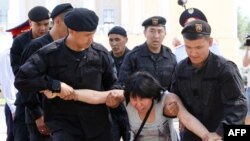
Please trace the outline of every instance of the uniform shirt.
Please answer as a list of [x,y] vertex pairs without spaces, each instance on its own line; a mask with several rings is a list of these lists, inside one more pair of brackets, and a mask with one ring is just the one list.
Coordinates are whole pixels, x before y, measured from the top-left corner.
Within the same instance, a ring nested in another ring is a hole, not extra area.
[[10,54],[11,66],[14,74],[16,74],[21,64],[21,56],[24,49],[29,42],[33,39],[32,34],[32,30],[29,31],[24,33],[23,33],[15,38],[13,41],[12,46],[10,50]]
[[[171,118],[167,118],[167,117],[163,115],[163,110],[165,98],[168,93],[168,92],[163,93],[165,94],[159,102],[155,101],[154,100],[154,104],[153,108],[155,109],[155,119],[153,122],[149,123],[146,122],[138,138],[138,141],[177,141],[177,135],[175,129],[173,125],[173,119]],[[126,107],[127,112],[129,117],[129,121],[131,129],[131,136],[132,134],[131,140],[135,136],[139,129],[143,120],[144,119],[140,119],[139,115],[136,109],[129,103],[128,104]]]
[[20,64],[21,62],[21,65],[25,63],[25,62],[31,55],[44,46],[54,41],[53,40],[53,39],[49,33],[48,31],[48,33],[42,36],[31,41],[25,48],[22,53],[21,59]]
[[[75,89],[79,89],[108,90],[112,88],[116,81],[116,77],[113,71],[111,57],[106,49],[98,43],[92,43],[90,47],[84,50],[83,56],[80,58],[75,57],[66,45],[63,39],[52,43],[40,49],[27,60],[24,65],[22,65],[16,77],[15,86],[20,90],[27,92],[32,92],[47,89],[53,90],[52,87],[53,83],[58,80],[69,85]],[[101,132],[109,130],[111,128],[108,114],[108,109],[105,104],[96,105],[92,105],[81,102],[73,101],[66,101],[59,98],[52,99],[44,99],[44,104],[45,120],[46,124],[52,132],[63,128],[72,134],[82,136],[83,134],[88,138],[95,137]],[[68,125],[76,127],[73,129],[68,127]]]
[[5,99],[5,100],[9,107],[11,111],[11,113],[15,113],[16,106],[14,104],[16,99],[16,95],[17,91],[15,87],[14,86],[14,75],[11,68],[10,63],[10,49],[8,49],[0,53],[0,71],[1,69],[0,77],[0,81],[2,93]]
[[[216,132],[223,137],[223,124],[244,124],[244,120],[246,115],[247,109],[247,105],[246,98],[244,94],[244,87],[243,82],[237,67],[233,62],[227,60],[220,56],[214,54],[210,52],[209,56],[206,62],[202,68],[197,69],[193,67],[189,59],[187,58],[183,60],[177,65],[174,77],[171,91],[179,96],[183,102],[188,111],[198,119],[199,119],[204,126],[211,132]],[[199,138],[189,131],[185,130],[183,138],[188,141],[196,141],[200,140]]]
[[117,71],[117,76],[119,76],[119,71],[124,59],[128,52],[129,54],[130,51],[126,46],[124,54],[120,57],[115,57],[112,52],[111,50],[110,53],[113,59],[114,59],[114,63]]
[[[38,92],[32,93],[24,93],[20,92],[21,94],[21,96],[17,97],[23,99],[21,100],[24,105],[24,102],[26,107],[25,116],[26,123],[32,123],[37,119],[43,115],[43,111],[41,107],[41,94],[37,93]],[[48,31],[48,33],[42,36],[31,41],[25,48],[22,53],[20,64],[24,64],[25,62],[31,55],[44,46],[54,41],[53,40],[53,39],[49,33]]]
[[163,87],[167,89],[170,87],[172,74],[173,74],[175,66],[176,66],[176,61],[175,56],[168,47],[162,45],[161,47],[161,51],[158,55],[154,55],[150,52],[146,43],[143,44],[136,47],[127,55],[126,56],[124,61],[121,67],[119,76],[118,77],[120,83],[124,85],[124,83],[128,77],[130,75],[135,72],[140,71],[146,71],[148,72],[158,80]]

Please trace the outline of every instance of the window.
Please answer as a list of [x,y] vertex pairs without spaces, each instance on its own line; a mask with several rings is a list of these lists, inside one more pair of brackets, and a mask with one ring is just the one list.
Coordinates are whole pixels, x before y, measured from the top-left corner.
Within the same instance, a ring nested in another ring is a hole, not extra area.
[[115,22],[114,9],[104,9],[103,14],[103,24],[114,24]]
[[7,22],[7,10],[3,9],[0,9],[0,24]]

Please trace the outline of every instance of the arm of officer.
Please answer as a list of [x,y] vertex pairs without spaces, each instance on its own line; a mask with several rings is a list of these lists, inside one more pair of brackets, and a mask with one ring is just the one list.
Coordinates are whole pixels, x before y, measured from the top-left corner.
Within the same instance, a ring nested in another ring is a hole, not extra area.
[[115,97],[123,97],[123,90],[118,90],[102,91],[97,91],[91,90],[85,89],[87,90],[75,90],[76,99],[75,100],[81,101],[92,104],[102,104],[106,102],[109,97],[110,99],[110,95],[111,95]]
[[17,38],[13,40],[12,46],[10,50],[10,59],[12,70],[15,76],[18,71],[19,66],[20,68],[20,63],[21,57],[22,47],[20,46],[22,46],[20,42],[21,42],[19,38]]
[[38,51],[29,58],[20,68],[15,78],[15,82],[14,83],[17,89],[24,92],[34,92],[43,90],[48,89],[54,92],[56,92],[61,93],[60,97],[62,98],[66,98],[70,95],[73,94],[74,90],[72,87],[51,77],[46,73],[47,71],[48,65],[46,60],[50,57],[45,58],[47,52],[43,51]]
[[120,71],[118,76],[118,80],[119,84],[123,85],[122,86],[124,85],[126,81],[130,74],[131,75],[134,71],[134,69],[136,66],[135,62],[138,62],[133,60],[137,60],[135,58],[136,55],[135,55],[128,53],[125,57],[123,62],[120,68]]
[[224,113],[220,113],[224,116],[223,117],[216,130],[216,133],[223,137],[224,134],[224,127],[223,129],[224,124],[231,125],[231,124],[236,125],[244,124],[245,120],[245,117],[247,113],[247,100],[245,94],[244,85],[241,76],[237,67],[233,62],[228,61],[223,68],[224,69],[220,71],[222,75],[218,78],[219,84],[221,89],[220,90],[221,97],[223,105],[224,110]]

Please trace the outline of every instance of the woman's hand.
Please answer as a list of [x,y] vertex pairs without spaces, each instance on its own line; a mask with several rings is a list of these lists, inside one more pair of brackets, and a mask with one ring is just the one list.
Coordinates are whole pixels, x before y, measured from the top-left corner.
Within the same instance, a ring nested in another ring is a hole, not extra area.
[[123,90],[110,90],[106,100],[106,104],[108,107],[115,108],[119,106],[120,104],[124,99]]

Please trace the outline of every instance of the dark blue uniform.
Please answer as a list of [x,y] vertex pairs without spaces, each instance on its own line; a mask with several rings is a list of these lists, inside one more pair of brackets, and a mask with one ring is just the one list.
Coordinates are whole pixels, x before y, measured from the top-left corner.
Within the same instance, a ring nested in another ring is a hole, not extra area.
[[[110,108],[111,115],[112,119],[112,131],[113,141],[120,141],[120,140],[122,136],[123,141],[128,141],[130,136],[129,133],[129,128],[130,130],[128,117],[125,106],[122,104],[120,104],[119,107],[115,108]],[[110,53],[114,61],[115,67],[117,71],[117,74],[118,76],[120,71],[119,71],[125,57],[130,51],[126,46],[124,54],[120,57],[115,57],[112,52],[111,50]]]
[[[25,118],[28,129],[29,130],[30,138],[31,141],[42,141],[51,140],[49,136],[42,135],[38,130],[36,125],[35,120],[43,116],[43,111],[41,103],[41,99],[42,99],[40,94],[36,92],[34,93],[29,93],[21,92],[20,90],[22,100],[24,105],[26,106],[25,111]],[[35,52],[41,48],[45,45],[50,43],[53,42],[53,39],[49,33],[48,33],[43,36],[35,39],[30,42],[27,46],[22,53],[21,62],[21,64],[24,64],[27,59]]]
[[120,68],[126,55],[131,51],[126,47],[125,50],[124,54],[120,57],[115,57],[112,52],[113,51],[110,51],[110,55],[111,55],[114,61],[115,66],[117,71],[117,76],[119,76]]
[[[14,74],[15,76],[21,64],[20,59],[21,61],[21,55],[23,51],[27,45],[33,39],[32,35],[32,31],[31,30],[29,31],[24,33],[16,37],[13,42],[10,51],[11,66]],[[20,94],[18,91],[15,103],[16,107],[16,111],[14,121],[14,139],[20,141],[28,141],[29,139],[29,135],[26,124],[25,123],[25,105],[24,107],[21,97],[20,99]]]
[[53,39],[49,33],[49,32],[41,37],[35,39],[30,42],[27,46],[22,53],[21,59],[20,63],[21,61],[21,64],[24,64],[25,62],[31,55],[44,46],[54,41],[53,40]]
[[124,84],[124,83],[128,77],[130,75],[135,72],[140,71],[146,71],[148,72],[158,80],[164,88],[168,89],[170,87],[172,75],[174,71],[176,64],[177,64],[175,56],[168,47],[162,45],[161,47],[161,51],[160,53],[155,55],[150,52],[146,43],[143,44],[136,47],[126,56],[124,61],[121,67],[119,76],[118,78],[120,83]]
[[11,66],[14,73],[15,74],[16,74],[21,64],[21,56],[23,51],[28,43],[33,39],[32,35],[32,31],[31,30],[29,31],[24,33],[16,37],[13,42],[10,51]]
[[[16,77],[15,86],[20,90],[27,92],[32,92],[47,89],[53,90],[52,86],[53,82],[58,80],[71,86],[75,89],[80,89],[107,90],[113,88],[116,81],[116,76],[113,70],[111,57],[106,49],[98,43],[92,43],[90,47],[80,52],[76,52],[68,48],[62,39],[44,47],[34,54],[26,62],[20,69]],[[44,107],[45,121],[52,133],[53,140],[62,139],[66,141],[70,140],[79,141],[104,141],[111,140],[111,128],[108,109],[105,104],[93,105],[75,101],[66,101],[59,98],[43,100]]]
[[[189,59],[187,58],[182,61],[177,65],[173,81],[172,89],[171,91],[177,94],[181,99],[188,111],[193,115],[211,132],[215,132],[223,137],[223,124],[244,124],[244,120],[247,112],[246,99],[244,92],[244,85],[237,67],[234,63],[214,54],[210,52],[209,56],[204,66],[198,69],[193,67]],[[186,141],[200,141],[201,139],[186,129],[183,133],[183,138]]]

